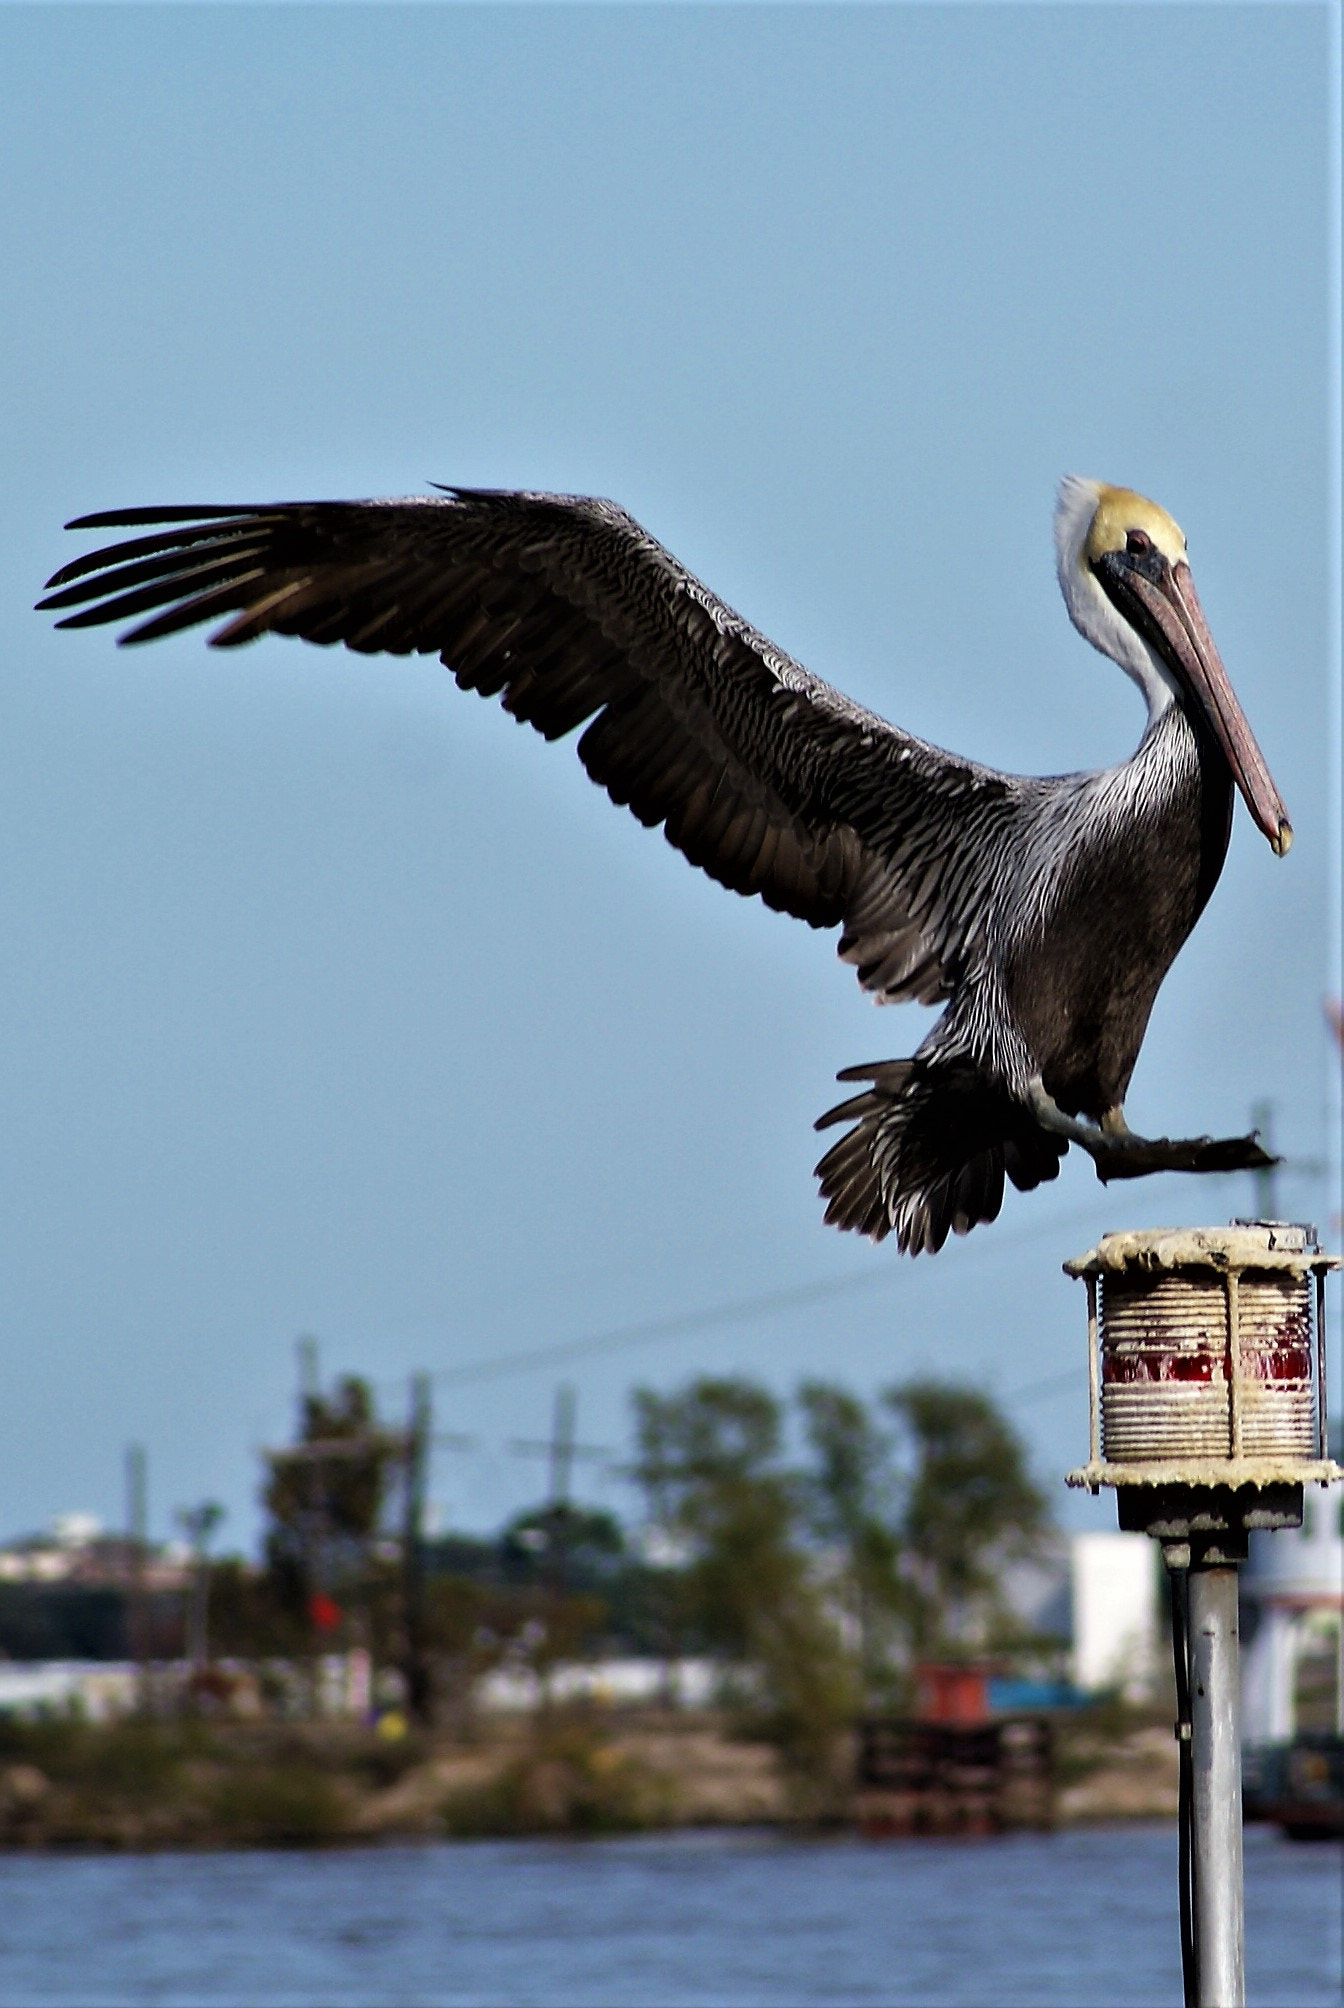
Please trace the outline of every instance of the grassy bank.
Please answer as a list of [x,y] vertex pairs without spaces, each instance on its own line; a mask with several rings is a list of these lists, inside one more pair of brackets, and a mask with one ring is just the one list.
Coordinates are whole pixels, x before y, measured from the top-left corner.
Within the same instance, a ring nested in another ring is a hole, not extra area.
[[[542,1720],[486,1722],[469,1741],[408,1735],[392,1742],[355,1725],[177,1722],[0,1724],[0,1848],[125,1849],[335,1845],[392,1838],[610,1834],[676,1826],[843,1823],[850,1811],[851,1752],[839,1746],[827,1776],[801,1778],[782,1761],[779,1749],[716,1713],[650,1712],[615,1716],[560,1714]],[[1174,1749],[1168,1724],[1143,1717],[1094,1716],[1064,1724],[1060,1738],[1058,1807],[1064,1821],[1167,1816],[1175,1805]]]

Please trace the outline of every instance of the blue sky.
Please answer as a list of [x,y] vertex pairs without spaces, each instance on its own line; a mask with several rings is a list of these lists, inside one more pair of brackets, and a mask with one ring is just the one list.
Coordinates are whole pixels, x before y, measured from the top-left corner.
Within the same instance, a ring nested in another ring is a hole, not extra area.
[[[916,1371],[976,1377],[1008,1399],[1048,1483],[1086,1449],[1081,1294],[1059,1267],[1109,1226],[1221,1220],[1252,1207],[1249,1180],[1100,1188],[1085,1161],[933,1261],[910,1263],[823,1228],[811,1171],[838,1067],[914,1049],[926,1014],[871,1011],[824,937],[727,895],[604,801],[566,747],[546,748],[424,661],[367,661],[273,640],[222,658],[193,637],[119,653],[107,631],[61,635],[29,610],[45,575],[80,547],[59,525],[97,507],[412,492],[432,480],[613,494],[747,616],[820,674],[926,738],[1023,772],[1111,764],[1136,744],[1143,716],[1133,688],[1070,630],[1053,580],[1049,511],[1066,468],[1141,487],[1182,521],[1207,614],[1298,832],[1282,865],[1240,811],[1223,883],[1160,997],[1129,1102],[1149,1133],[1240,1129],[1254,1101],[1272,1100],[1286,1212],[1324,1216],[1326,1135],[1331,613],[1329,14],[1303,7],[1,10],[4,321],[0,953],[2,957],[0,1534],[74,1507],[119,1516],[123,1444],[146,1443],[155,1530],[188,1500],[221,1498],[233,1545],[252,1540],[258,1449],[290,1426],[296,1335],[318,1334],[324,1372],[365,1371],[395,1412],[412,1369],[439,1373],[795,1287],[836,1291],[574,1359],[583,1436],[620,1449],[631,1383],[741,1370],[784,1390],[818,1372],[868,1391]],[[437,1459],[432,1493],[448,1518],[487,1527],[536,1495],[543,1471],[508,1448],[546,1430],[556,1367],[438,1382],[439,1421],[478,1445]],[[619,1483],[588,1469],[589,1496],[620,1505]],[[1061,1499],[1062,1511],[1104,1526],[1112,1508]]]

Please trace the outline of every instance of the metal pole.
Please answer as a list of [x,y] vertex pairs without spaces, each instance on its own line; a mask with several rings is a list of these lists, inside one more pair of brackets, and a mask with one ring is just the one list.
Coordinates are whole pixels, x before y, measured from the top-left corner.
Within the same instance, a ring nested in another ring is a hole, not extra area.
[[301,1433],[307,1406],[317,1402],[320,1397],[320,1381],[318,1340],[309,1334],[298,1338],[296,1342],[299,1382],[300,1424]]
[[1224,1564],[1203,1567],[1195,1560],[1189,1572],[1189,1632],[1194,1811],[1193,1870],[1199,2008],[1245,2008],[1241,1769],[1241,1724],[1237,1568]]
[[567,1565],[570,1534],[569,1499],[575,1448],[576,1395],[573,1386],[563,1382],[556,1389],[550,1459],[549,1542],[546,1552],[548,1576],[551,1588],[561,1594],[567,1586]]
[[[1256,1217],[1264,1221],[1279,1220],[1277,1193],[1277,1160],[1252,1172],[1254,1184]],[[1251,1111],[1251,1126],[1259,1136],[1266,1152],[1273,1158],[1274,1103],[1263,1099],[1253,1104]]]
[[404,1470],[402,1560],[403,1570],[404,1673],[408,1710],[413,1720],[422,1725],[431,1724],[434,1712],[433,1673],[426,1640],[425,1605],[424,1507],[432,1416],[431,1381],[426,1373],[412,1375]]
[[1184,2008],[1200,2008],[1194,1914],[1192,1844],[1193,1802],[1192,1732],[1190,1698],[1189,1601],[1189,1542],[1163,1542],[1163,1554],[1168,1573],[1175,1684],[1176,1714],[1175,1732],[1178,1746],[1178,1899]]
[[177,1518],[190,1542],[192,1550],[192,1571],[187,1610],[186,1641],[187,1659],[197,1671],[208,1663],[209,1560],[207,1550],[210,1535],[224,1516],[224,1508],[214,1501],[206,1501],[193,1508],[180,1509]]
[[136,1668],[136,1707],[142,1713],[149,1708],[148,1662],[149,1658],[148,1609],[146,1590],[147,1528],[147,1463],[145,1446],[133,1443],[127,1446],[125,1456],[126,1502],[128,1558],[129,1645]]

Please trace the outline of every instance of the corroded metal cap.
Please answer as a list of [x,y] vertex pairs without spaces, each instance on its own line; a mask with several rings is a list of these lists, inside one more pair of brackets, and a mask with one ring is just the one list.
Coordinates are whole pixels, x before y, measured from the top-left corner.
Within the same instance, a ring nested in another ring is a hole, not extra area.
[[1066,1274],[1076,1278],[1133,1272],[1210,1270],[1224,1275],[1232,1270],[1282,1271],[1299,1275],[1322,1273],[1341,1267],[1341,1258],[1321,1252],[1314,1227],[1291,1223],[1238,1221],[1225,1228],[1194,1228],[1127,1231],[1108,1234],[1091,1251],[1062,1265]]

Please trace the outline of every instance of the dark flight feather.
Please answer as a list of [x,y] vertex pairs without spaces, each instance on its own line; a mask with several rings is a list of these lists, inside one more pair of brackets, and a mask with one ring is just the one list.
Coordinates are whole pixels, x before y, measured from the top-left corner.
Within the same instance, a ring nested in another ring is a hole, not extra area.
[[1010,823],[1021,784],[933,748],[862,710],[783,654],[714,596],[616,504],[561,496],[453,489],[434,499],[102,512],[75,520],[72,529],[170,525],[79,558],[56,573],[43,603],[72,628],[134,620],[125,642],[150,641],[217,618],[216,646],[237,646],[269,631],[358,650],[438,654],[462,686],[494,697],[549,739],[586,727],[578,751],[591,776],[718,881],[821,927],[844,924],[842,953],[885,999],[946,997],[965,952],[965,913],[938,896],[953,861],[961,883],[985,861],[984,823]]

